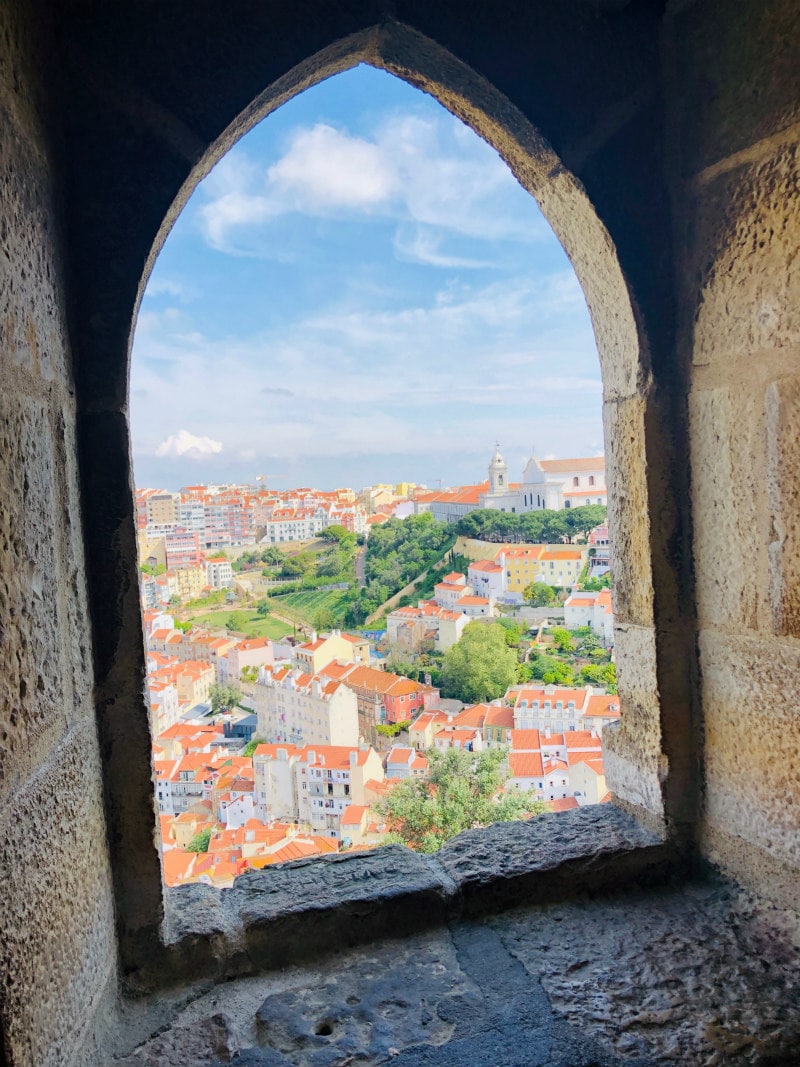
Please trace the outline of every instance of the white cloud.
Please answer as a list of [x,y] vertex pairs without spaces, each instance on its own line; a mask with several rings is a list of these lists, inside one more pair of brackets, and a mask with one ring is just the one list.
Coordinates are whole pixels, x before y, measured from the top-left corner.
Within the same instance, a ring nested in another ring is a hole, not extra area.
[[145,296],[151,298],[159,296],[170,296],[184,303],[194,300],[199,296],[196,287],[183,281],[168,277],[161,277],[156,272],[148,281]]
[[[379,215],[396,220],[399,229],[395,246],[400,257],[447,268],[480,265],[471,257],[440,249],[441,241],[454,235],[470,239],[528,241],[540,239],[548,230],[534,209],[528,227],[520,227],[518,207],[509,203],[520,195],[516,180],[496,152],[450,115],[428,115],[400,112],[387,117],[368,140],[322,122],[294,130],[284,154],[264,171],[255,165],[241,145],[234,148],[216,167],[200,187],[208,199],[199,212],[207,243],[218,250],[245,255],[266,254],[268,224],[291,212],[320,217]],[[278,254],[269,243],[269,255]]]
[[429,228],[418,226],[410,233],[402,226],[397,228],[394,239],[394,251],[399,259],[426,265],[456,269],[477,269],[486,268],[492,265],[490,261],[473,259],[446,253],[440,249],[445,235],[432,232]]
[[[487,286],[448,286],[419,302],[397,308],[341,307],[339,301],[289,325],[250,335],[216,338],[202,336],[185,321],[149,323],[146,330],[137,329],[133,365],[133,389],[147,394],[133,403],[134,433],[142,455],[157,455],[209,459],[225,445],[225,455],[233,462],[251,463],[256,456],[273,455],[282,472],[294,458],[316,457],[313,463],[349,461],[363,452],[414,455],[428,463],[471,441],[484,425],[491,445],[496,434],[525,448],[533,438],[568,455],[585,437],[587,448],[598,440],[600,371],[585,307],[579,315],[580,289],[558,274],[545,280],[522,276]],[[204,453],[197,450],[198,438],[184,431],[164,441],[164,409],[149,398],[169,396],[170,417],[213,429],[215,447]],[[260,386],[265,377],[281,385]]]
[[312,213],[333,208],[357,208],[368,210],[385,202],[394,195],[397,173],[382,147],[324,124],[318,124],[312,127],[295,131],[288,152],[267,171],[268,186],[279,195],[283,194],[296,209]]
[[187,458],[201,460],[213,455],[221,453],[223,449],[222,443],[205,436],[194,435],[182,428],[177,434],[172,434],[159,444],[155,450],[155,456],[159,458]]

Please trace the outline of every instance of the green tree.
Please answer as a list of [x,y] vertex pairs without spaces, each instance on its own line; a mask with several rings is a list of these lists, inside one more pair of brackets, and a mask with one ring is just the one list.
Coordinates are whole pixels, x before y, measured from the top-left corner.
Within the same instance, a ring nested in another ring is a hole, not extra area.
[[210,686],[209,693],[211,704],[212,712],[216,714],[221,711],[237,706],[242,695],[240,689],[234,684],[214,683]]
[[153,565],[149,564],[141,564],[140,569],[141,573],[148,575],[154,576],[163,575],[166,571],[166,566],[162,564],[157,564]]
[[349,537],[355,537],[342,524],[334,524],[327,527],[321,531],[320,537],[325,540],[338,542]]
[[262,550],[260,558],[263,563],[273,566],[280,566],[284,561],[284,553],[276,546],[268,546]]
[[279,574],[285,577],[296,577],[303,576],[312,570],[316,568],[316,557],[313,552],[303,551],[294,556],[285,558]]
[[564,652],[573,652],[572,640],[572,636],[568,630],[560,627],[555,627],[550,631],[555,647]]
[[581,667],[579,674],[582,681],[591,685],[600,687],[604,685],[604,677],[603,673],[604,669],[602,666],[592,664]]
[[583,590],[598,592],[605,588],[610,588],[611,582],[611,578],[610,571],[607,571],[599,577],[591,577],[586,579],[580,586]]
[[187,846],[187,851],[198,853],[206,853],[208,850],[212,833],[211,827],[198,832],[192,839]]
[[250,619],[249,613],[245,611],[236,611],[230,614],[226,621],[226,628],[231,631],[238,632],[243,632]]
[[612,662],[607,664],[602,668],[603,672],[603,683],[608,694],[615,694],[618,692],[617,685],[616,664]]
[[497,619],[497,624],[503,627],[505,631],[505,639],[508,646],[514,648],[518,647],[522,636],[523,630],[519,623],[513,619],[503,618]]
[[460,639],[445,653],[443,668],[443,685],[448,694],[470,704],[494,699],[503,695],[516,679],[517,658],[513,649],[507,647],[504,627],[497,624],[488,624],[473,622],[466,626]]
[[259,744],[263,743],[263,739],[259,738],[254,738],[249,742],[247,743],[242,751],[242,756],[247,757],[252,757]]
[[389,738],[397,737],[402,732],[408,729],[411,724],[411,720],[406,720],[395,723],[377,724],[375,729],[379,735]]
[[313,620],[314,629],[319,632],[333,629],[336,624],[336,618],[333,612],[330,608],[320,608],[315,614]]
[[556,602],[557,598],[551,586],[543,582],[533,582],[524,589],[523,596],[532,606],[549,606]]
[[392,838],[420,852],[433,853],[452,837],[466,829],[489,825],[495,822],[522,819],[545,811],[545,805],[525,792],[502,793],[502,787],[507,775],[505,768],[505,753],[501,750],[486,750],[477,754],[450,747],[443,751],[433,749],[428,752],[429,776],[427,780],[404,779],[376,808],[386,818]]
[[555,661],[554,665],[543,673],[542,680],[546,685],[554,684],[566,686],[573,686],[575,681],[573,670],[565,663],[561,661]]
[[270,614],[270,610],[269,601],[266,599],[261,599],[257,604],[256,610],[258,615],[263,618]]

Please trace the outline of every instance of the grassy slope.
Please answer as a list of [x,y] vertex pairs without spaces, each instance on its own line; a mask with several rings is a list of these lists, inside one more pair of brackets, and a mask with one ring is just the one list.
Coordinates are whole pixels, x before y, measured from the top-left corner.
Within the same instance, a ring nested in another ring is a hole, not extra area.
[[347,599],[347,590],[307,590],[272,599],[272,605],[275,611],[312,626],[315,615],[322,609],[329,609],[336,615],[343,601]]
[[[253,612],[248,614],[250,619],[241,631],[249,637],[260,637],[265,636],[274,640],[279,639],[292,632],[292,627],[283,621],[269,617],[263,618]],[[208,612],[194,617],[192,621],[195,625],[213,628],[225,628],[228,619],[235,609],[226,608],[221,610]]]

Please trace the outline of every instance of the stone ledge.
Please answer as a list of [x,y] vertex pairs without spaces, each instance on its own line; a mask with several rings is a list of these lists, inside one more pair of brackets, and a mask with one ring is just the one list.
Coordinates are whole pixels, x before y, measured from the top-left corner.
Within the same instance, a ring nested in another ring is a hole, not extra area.
[[132,990],[140,992],[184,980],[221,980],[280,967],[386,937],[400,937],[462,916],[493,912],[516,905],[555,900],[628,882],[651,881],[666,874],[675,861],[674,849],[662,837],[642,827],[634,817],[611,803],[462,833],[433,856],[420,855],[400,846],[293,862],[243,874],[228,891],[196,885],[166,891],[168,941],[164,955],[146,962],[130,979]]
[[540,816],[524,823],[499,823],[482,830],[466,831],[447,843],[435,857],[455,884],[460,915],[472,915],[500,910],[513,906],[568,898],[577,892],[594,891],[630,880],[650,880],[666,869],[673,857],[673,850],[663,837],[645,828],[631,815],[611,803]]

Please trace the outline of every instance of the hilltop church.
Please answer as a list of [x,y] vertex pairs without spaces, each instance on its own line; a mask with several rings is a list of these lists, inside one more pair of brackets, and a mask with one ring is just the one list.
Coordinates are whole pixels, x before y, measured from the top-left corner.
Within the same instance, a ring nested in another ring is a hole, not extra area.
[[603,455],[587,458],[539,459],[532,453],[524,469],[521,483],[510,483],[508,479],[508,467],[499,451],[499,443],[488,467],[489,489],[480,498],[482,508],[519,513],[545,509],[553,510],[595,504],[607,505],[605,469],[605,459]]

